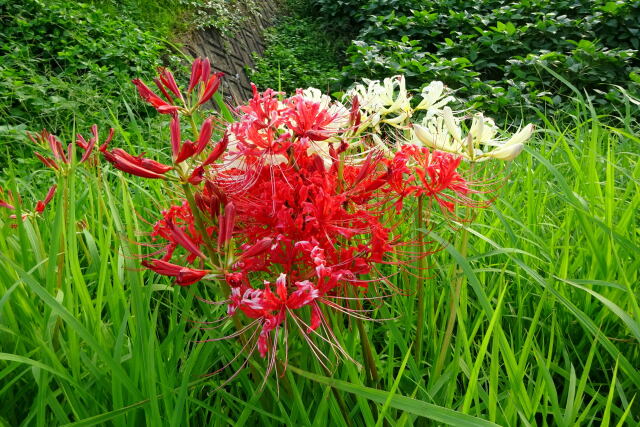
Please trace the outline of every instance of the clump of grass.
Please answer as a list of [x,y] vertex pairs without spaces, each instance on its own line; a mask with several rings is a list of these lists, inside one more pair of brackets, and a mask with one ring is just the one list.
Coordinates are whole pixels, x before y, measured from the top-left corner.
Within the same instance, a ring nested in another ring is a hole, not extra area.
[[[470,238],[465,256],[446,233],[424,235],[445,248],[431,259],[431,277],[424,291],[426,309],[421,359],[412,358],[415,329],[414,293],[377,305],[373,317],[398,319],[366,325],[379,378],[376,388],[365,386],[365,373],[350,363],[341,363],[331,377],[313,374],[322,370],[303,344],[290,346],[290,360],[297,360],[282,379],[270,376],[262,392],[247,368],[231,383],[218,390],[226,376],[205,376],[233,358],[242,348],[234,342],[197,344],[193,341],[219,336],[220,331],[194,329],[192,321],[204,321],[216,316],[215,309],[193,297],[205,291],[200,288],[177,289],[139,270],[138,261],[150,213],[171,202],[158,183],[129,180],[118,173],[102,176],[89,173],[62,178],[53,208],[40,219],[18,224],[14,230],[2,212],[0,229],[0,419],[11,425],[113,424],[120,425],[247,424],[281,425],[413,423],[423,416],[437,423],[480,425],[548,424],[553,425],[637,423],[640,382],[640,317],[637,288],[640,261],[638,129],[631,106],[618,115],[604,117],[584,99],[568,99],[561,115],[539,117],[545,123],[537,138],[512,165],[509,184],[497,191],[495,204],[466,227]],[[140,151],[154,149],[143,123],[131,112],[135,126],[122,136]],[[350,354],[363,360],[355,324],[334,329]],[[6,186],[28,194],[30,185],[19,165],[12,164]],[[409,291],[417,285],[410,275],[396,275],[392,284]],[[451,310],[457,310],[456,323],[448,334],[446,326]],[[459,299],[451,306],[453,283],[460,283]],[[416,233],[409,217],[402,232]],[[259,376],[264,367],[257,363],[251,367]],[[348,418],[341,413],[341,403],[347,408]],[[441,350],[449,333],[450,345]],[[435,364],[442,353],[441,367]]]

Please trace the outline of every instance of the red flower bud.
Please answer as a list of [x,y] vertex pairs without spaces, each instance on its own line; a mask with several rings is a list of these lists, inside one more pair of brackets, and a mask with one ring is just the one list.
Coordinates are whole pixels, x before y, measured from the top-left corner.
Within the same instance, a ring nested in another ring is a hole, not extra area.
[[205,87],[200,96],[197,105],[199,106],[205,103],[210,100],[214,93],[218,90],[220,83],[220,78],[225,74],[221,72],[213,74],[206,83]]
[[196,147],[195,154],[201,153],[206,147],[210,140],[212,133],[212,117],[206,119],[202,125]]
[[159,274],[172,277],[176,277],[176,283],[182,286],[188,286],[200,280],[210,272],[206,270],[200,270],[181,266],[157,259],[154,259],[150,261],[142,261],[143,266]]
[[162,83],[173,93],[180,99],[183,99],[182,94],[179,89],[173,75],[169,69],[162,67],[159,68],[160,75],[159,77]]

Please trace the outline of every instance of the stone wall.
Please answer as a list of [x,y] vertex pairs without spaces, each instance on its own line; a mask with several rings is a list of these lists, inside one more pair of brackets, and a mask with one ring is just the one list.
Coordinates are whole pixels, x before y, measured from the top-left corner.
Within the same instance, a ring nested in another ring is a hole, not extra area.
[[263,54],[264,48],[263,31],[274,22],[278,6],[278,0],[258,0],[258,12],[243,12],[246,16],[246,20],[241,24],[241,28],[232,35],[226,36],[213,29],[200,30],[192,34],[191,39],[185,46],[185,50],[194,57],[208,57],[211,61],[213,70],[225,72],[221,92],[227,101],[235,106],[241,103],[251,95],[250,82],[245,72],[245,66],[252,67],[254,63],[252,57],[253,53]]

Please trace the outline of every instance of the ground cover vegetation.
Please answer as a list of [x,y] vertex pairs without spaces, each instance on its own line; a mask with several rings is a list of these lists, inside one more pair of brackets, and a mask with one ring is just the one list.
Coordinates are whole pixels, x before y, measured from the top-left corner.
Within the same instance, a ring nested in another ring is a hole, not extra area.
[[[546,62],[543,69],[521,64],[527,75],[513,75],[514,87],[531,80],[522,108],[498,108],[503,96],[464,81],[501,86],[500,68],[485,64],[477,76],[424,70],[426,78],[405,63],[399,70],[391,61],[378,68],[341,56],[318,21],[284,20],[288,39],[278,47],[278,60],[267,52],[263,85],[246,106],[234,113],[214,95],[220,76],[201,60],[190,70],[167,42],[189,2],[173,3],[174,10],[149,0],[79,3],[29,0],[20,7],[0,0],[0,425],[636,425],[639,411],[640,309],[637,270],[640,267],[638,100],[618,90],[615,104],[601,102],[611,88],[591,79],[589,71],[609,61],[584,64],[585,84],[565,70],[565,59]],[[396,48],[384,52],[402,56],[401,43],[414,43],[415,33],[374,37],[376,22],[394,22],[392,33],[412,28],[427,2],[316,2],[316,7],[298,4],[297,14],[320,10],[326,22],[349,29],[345,41],[373,34],[366,46],[388,39]],[[626,33],[636,3],[562,3],[569,19],[629,8],[594,38],[584,38],[624,66],[626,74],[604,68],[609,80],[633,90],[635,51],[629,59],[620,52],[638,50]],[[293,221],[283,231],[281,222],[299,208],[309,219],[308,208],[322,201],[336,244],[321,251],[333,239]],[[438,14],[437,22],[457,23],[462,38],[483,6],[475,3],[456,13]],[[297,260],[296,270],[285,261],[289,240],[303,231],[308,240],[295,246],[310,257]],[[512,138],[497,129],[493,120],[464,108],[474,101],[499,122],[515,124]],[[338,78],[407,76],[350,88]],[[318,197],[298,199],[292,196],[269,197],[273,189],[304,188]],[[312,85],[341,92],[338,100],[321,96],[321,90],[296,93],[294,87]],[[341,295],[330,280],[343,280],[348,270],[363,282],[348,281]],[[246,199],[230,189],[256,185],[262,189]],[[481,40],[448,37],[462,50]],[[231,259],[238,275],[215,276]],[[255,328],[254,335],[238,334],[237,320]],[[290,89],[287,96],[265,91],[266,85]],[[413,169],[420,185],[401,185]],[[353,42],[348,55],[359,57],[364,45]],[[533,128],[520,124],[534,119],[538,124],[529,142],[524,141]],[[506,36],[495,47],[506,52],[513,41]],[[428,210],[415,196],[436,197]],[[531,39],[531,50],[517,55],[542,54]],[[405,16],[408,27],[398,31],[395,22]],[[448,12],[461,2],[440,3]],[[328,143],[337,136],[352,146]],[[562,57],[572,56],[557,46],[552,48]],[[443,79],[454,91],[430,81]],[[306,21],[315,38],[302,33]],[[157,65],[171,66],[176,78]],[[209,279],[229,286],[207,286]],[[160,76],[159,86],[144,86]]]

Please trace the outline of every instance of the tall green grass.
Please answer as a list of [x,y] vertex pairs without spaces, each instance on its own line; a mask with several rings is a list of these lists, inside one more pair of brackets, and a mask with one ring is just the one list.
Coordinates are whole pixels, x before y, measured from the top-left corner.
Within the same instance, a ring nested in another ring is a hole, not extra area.
[[[640,319],[638,277],[640,262],[640,139],[634,103],[617,116],[602,117],[584,101],[573,100],[556,120],[540,115],[546,124],[524,154],[509,166],[508,180],[492,195],[496,202],[465,227],[469,237],[466,251],[447,227],[428,230],[425,238],[444,247],[430,258],[430,279],[418,280],[411,272],[393,276],[392,283],[408,291],[375,306],[373,317],[393,320],[365,323],[380,378],[377,383],[367,380],[364,368],[349,362],[336,363],[331,376],[326,375],[305,343],[292,332],[286,375],[271,375],[261,389],[266,362],[254,356],[243,370],[243,356],[217,376],[207,376],[241,353],[241,345],[233,340],[201,344],[194,342],[234,331],[230,321],[218,330],[201,329],[195,322],[215,319],[225,310],[201,303],[195,296],[215,292],[201,284],[186,288],[173,287],[167,280],[140,269],[139,262],[155,212],[172,201],[156,182],[123,176],[118,172],[98,173],[81,169],[60,180],[56,199],[42,217],[11,227],[4,211],[0,216],[0,425],[245,425],[562,425],[634,425],[640,421]],[[131,116],[133,126],[114,143],[140,151],[159,151],[144,135],[150,130]],[[426,313],[421,360],[413,357],[416,325],[415,287],[425,286]],[[363,360],[355,322],[344,321],[334,332],[356,360]],[[27,172],[14,163],[4,187],[37,194],[24,178]],[[403,230],[417,233],[408,214]],[[457,313],[450,333],[446,326],[452,309]],[[490,176],[495,172],[487,168],[480,173]],[[459,298],[452,290],[459,283]],[[225,384],[237,369],[239,375]]]

